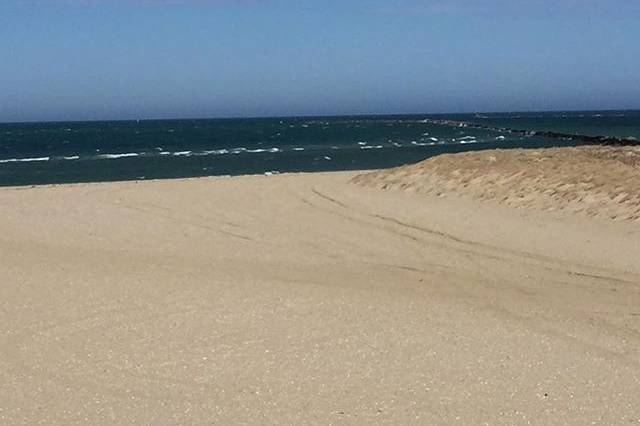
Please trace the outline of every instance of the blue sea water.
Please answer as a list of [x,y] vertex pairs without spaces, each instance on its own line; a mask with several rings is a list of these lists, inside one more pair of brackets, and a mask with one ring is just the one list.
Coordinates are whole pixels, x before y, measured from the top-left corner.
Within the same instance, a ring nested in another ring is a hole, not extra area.
[[579,139],[565,140],[518,134],[511,132],[433,123],[431,119],[450,119],[504,128],[559,131],[581,135],[596,135],[640,138],[640,111],[610,112],[558,113],[374,116],[231,119],[111,121],[99,122],[13,123],[0,124],[0,186],[142,179],[148,179],[286,172],[306,172],[385,168],[418,161],[439,153],[498,148],[565,146],[584,144]]

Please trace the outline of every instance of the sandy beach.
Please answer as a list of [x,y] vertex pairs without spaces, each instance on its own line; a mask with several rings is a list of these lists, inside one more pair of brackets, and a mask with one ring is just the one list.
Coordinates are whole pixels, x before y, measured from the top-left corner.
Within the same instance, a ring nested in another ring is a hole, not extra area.
[[[230,177],[0,189],[0,424],[315,424],[636,424],[640,420],[640,229],[629,197],[576,209],[576,199],[559,209],[540,190],[518,205],[505,198],[452,190],[443,197],[417,181],[415,168],[364,174],[351,172]],[[452,182],[453,167],[429,182]],[[638,184],[628,178],[619,192]],[[593,189],[601,188],[596,165]],[[611,164],[601,166],[611,181]],[[572,173],[583,173],[578,163],[572,164]]]

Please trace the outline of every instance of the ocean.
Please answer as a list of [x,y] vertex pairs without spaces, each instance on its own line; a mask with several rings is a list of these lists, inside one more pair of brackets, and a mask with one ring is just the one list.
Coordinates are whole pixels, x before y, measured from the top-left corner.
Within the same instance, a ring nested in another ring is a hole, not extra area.
[[[386,168],[419,161],[436,154],[496,148],[535,148],[555,146],[575,146],[585,144],[581,136],[603,136],[640,139],[640,111],[592,111],[528,113],[313,117],[277,118],[112,121],[29,123],[0,123],[0,186],[193,177],[199,176],[328,171]],[[534,131],[549,131],[577,135],[573,137],[550,137],[538,135]]]

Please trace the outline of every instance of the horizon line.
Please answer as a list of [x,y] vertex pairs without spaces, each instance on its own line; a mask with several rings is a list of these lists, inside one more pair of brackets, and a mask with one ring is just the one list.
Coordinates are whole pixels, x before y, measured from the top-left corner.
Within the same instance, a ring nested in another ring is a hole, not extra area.
[[640,108],[630,108],[612,109],[608,108],[606,109],[568,109],[530,110],[512,110],[490,111],[458,112],[445,112],[439,113],[421,112],[399,113],[364,113],[342,114],[310,114],[288,115],[275,115],[271,116],[263,115],[251,115],[239,116],[231,115],[227,116],[191,117],[175,118],[177,117],[145,118],[92,119],[50,120],[0,121],[0,125],[15,124],[27,124],[72,123],[105,122],[160,121],[173,121],[226,120],[259,119],[284,119],[309,118],[363,117],[406,116],[437,116],[456,115],[522,113],[542,113],[565,112],[575,113],[582,112],[619,112],[640,111]]

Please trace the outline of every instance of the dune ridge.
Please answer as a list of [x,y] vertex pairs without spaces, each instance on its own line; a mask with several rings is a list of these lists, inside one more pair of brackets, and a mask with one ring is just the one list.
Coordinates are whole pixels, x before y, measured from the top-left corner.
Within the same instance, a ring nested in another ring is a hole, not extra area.
[[640,222],[640,147],[583,146],[526,150],[528,149],[494,150],[440,155],[412,165],[361,174],[351,180],[356,184],[384,189],[395,189],[441,196],[454,194],[479,200],[488,200],[518,208],[577,213],[590,217]]

